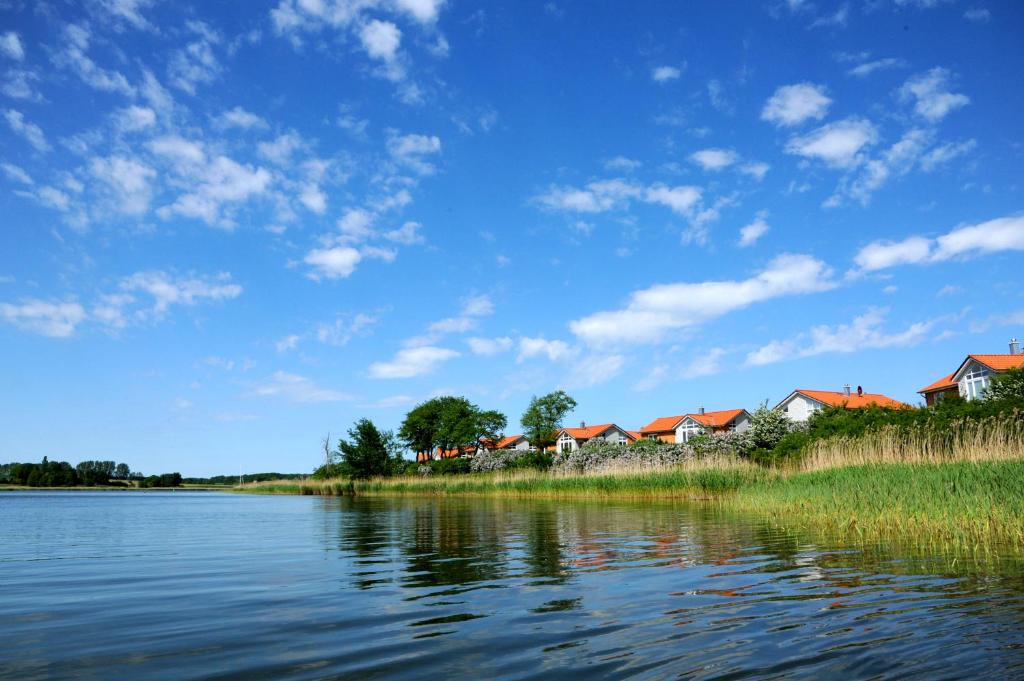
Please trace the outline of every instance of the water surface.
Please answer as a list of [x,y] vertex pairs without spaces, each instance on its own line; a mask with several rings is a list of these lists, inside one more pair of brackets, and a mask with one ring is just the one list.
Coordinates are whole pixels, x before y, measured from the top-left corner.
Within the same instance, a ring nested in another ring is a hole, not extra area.
[[820,543],[778,528],[770,519],[738,517],[686,506],[475,499],[269,497],[201,493],[0,493],[0,679],[439,678],[560,678],[586,674],[592,678],[1024,678],[1024,569],[1016,556],[991,556],[982,563],[935,553]]

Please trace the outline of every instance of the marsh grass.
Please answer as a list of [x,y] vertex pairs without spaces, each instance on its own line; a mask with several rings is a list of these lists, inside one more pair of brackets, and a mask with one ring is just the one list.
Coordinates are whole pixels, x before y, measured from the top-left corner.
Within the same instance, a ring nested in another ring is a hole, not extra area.
[[279,481],[246,485],[238,491],[278,494],[363,495],[476,495],[547,498],[681,499],[774,516],[778,522],[851,538],[864,543],[900,538],[947,548],[955,545],[960,552],[984,552],[1007,545],[1024,550],[1024,423],[988,419],[957,424],[955,428],[880,429],[856,438],[839,437],[812,443],[805,457],[772,469],[732,458],[698,460],[668,468],[622,466],[589,473],[519,471],[446,476],[376,478],[371,480]]

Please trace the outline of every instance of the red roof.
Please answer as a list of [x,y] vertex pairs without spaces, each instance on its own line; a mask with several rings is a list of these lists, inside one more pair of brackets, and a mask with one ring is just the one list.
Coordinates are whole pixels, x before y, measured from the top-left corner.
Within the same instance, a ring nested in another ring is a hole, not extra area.
[[746,411],[743,409],[734,409],[732,410],[726,410],[707,412],[695,414],[688,414],[687,416],[708,427],[721,427],[726,425]]
[[957,385],[952,379],[955,373],[955,372],[939,379],[916,392],[923,394],[938,391],[946,390],[957,387]]
[[642,435],[640,431],[626,431],[627,435],[634,440],[637,440],[642,439]]
[[566,432],[572,437],[579,440],[587,440],[600,434],[611,428],[616,427],[614,423],[607,423],[579,428],[562,428],[560,432]]
[[726,425],[734,419],[745,412],[744,408],[743,409],[726,410],[707,412],[703,414],[695,413],[673,416],[659,417],[639,430],[643,433],[662,433],[675,430],[676,426],[684,419],[688,417],[692,418],[703,425],[709,427],[721,427]]
[[512,445],[525,437],[521,434],[516,434],[518,435],[505,436],[492,445],[494,449],[503,449]]
[[854,392],[848,396],[843,392],[835,391],[823,391],[799,389],[793,392],[804,395],[827,405],[850,409],[874,406],[893,408],[903,408],[909,406],[902,402],[881,394],[864,393],[859,396]]
[[650,423],[640,429],[640,433],[653,433],[670,431],[674,430],[676,426],[687,415],[683,415],[660,417],[655,419]]
[[1005,371],[1012,368],[1019,368],[1024,367],[1024,354],[972,354],[967,356],[975,360],[996,371]]

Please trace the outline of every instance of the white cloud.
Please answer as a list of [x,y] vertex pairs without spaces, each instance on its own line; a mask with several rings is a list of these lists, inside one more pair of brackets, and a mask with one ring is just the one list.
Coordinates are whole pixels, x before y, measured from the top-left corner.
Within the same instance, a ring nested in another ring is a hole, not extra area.
[[834,13],[821,16],[816,19],[810,24],[809,28],[828,27],[835,26],[842,27],[846,26],[849,14],[849,4],[844,2]]
[[843,120],[825,125],[803,136],[795,136],[788,141],[785,149],[786,153],[823,160],[829,166],[843,168],[856,165],[861,161],[860,153],[863,148],[874,143],[877,139],[878,134],[874,125],[866,119],[851,117]]
[[421,174],[427,175],[432,174],[435,170],[434,166],[426,160],[427,156],[441,153],[441,140],[436,136],[431,136],[416,134],[409,134],[401,136],[393,136],[388,139],[387,145],[389,152],[394,159]]
[[321,323],[317,325],[315,335],[317,341],[331,346],[338,347],[344,346],[353,338],[358,335],[362,335],[378,321],[376,317],[362,313],[358,313],[353,317],[339,317],[330,323]]
[[609,170],[624,172],[633,172],[639,169],[643,165],[640,161],[628,158],[620,155],[604,161],[604,167]]
[[0,35],[0,53],[14,60],[19,61],[23,60],[25,54],[24,49],[19,36],[15,31],[8,31]]
[[664,65],[653,69],[651,76],[654,81],[660,83],[678,79],[681,74],[681,70],[676,67]]
[[360,32],[360,39],[363,47],[367,54],[372,58],[384,61],[394,61],[401,43],[401,32],[396,25],[390,22],[375,19],[363,26]]
[[168,76],[171,84],[193,96],[196,92],[196,85],[212,83],[222,72],[222,68],[213,52],[213,46],[220,42],[220,36],[206,24],[200,21],[187,21],[187,28],[198,37],[173,54],[168,65]]
[[136,160],[119,156],[113,156],[106,158],[94,158],[90,165],[91,174],[108,187],[111,192],[115,207],[119,212],[129,215],[138,215],[146,212],[149,206],[152,192],[150,182],[156,175],[156,170]]
[[920,161],[921,169],[927,172],[931,172],[959,157],[967,154],[974,150],[977,145],[975,139],[970,139],[957,143],[949,143],[936,147],[923,156]]
[[152,0],[99,0],[98,4],[115,18],[122,20],[138,29],[146,29],[150,28],[149,22],[142,16],[141,10],[148,7],[152,4]]
[[50,147],[41,128],[38,126],[26,120],[21,112],[9,109],[3,114],[11,130],[22,137],[34,148],[40,152],[48,152]]
[[337,222],[337,226],[342,235],[342,241],[348,243],[360,243],[372,237],[375,233],[372,227],[376,217],[373,213],[361,208],[351,208],[346,210],[342,217]]
[[190,180],[198,180],[198,184],[192,187],[191,191],[182,195],[170,206],[160,212],[161,216],[176,214],[203,220],[208,224],[217,224],[230,229],[235,225],[222,216],[223,204],[240,203],[266,192],[272,180],[271,174],[265,168],[240,164],[225,156],[219,156],[207,164],[197,173],[188,175]]
[[571,322],[570,329],[577,337],[592,345],[627,343],[653,343],[661,341],[669,332],[695,326],[752,304],[779,297],[824,291],[834,287],[830,269],[821,261],[810,256],[786,254],[772,260],[766,269],[747,279],[657,285],[634,292],[623,309],[598,312]]
[[390,361],[372,363],[369,368],[369,374],[372,378],[387,379],[410,378],[431,373],[441,364],[445,362],[460,356],[458,352],[450,349],[426,345],[404,348],[398,351]]
[[39,101],[43,98],[33,89],[32,82],[39,81],[40,79],[37,73],[33,71],[18,69],[7,70],[1,90],[6,95],[14,99],[31,100]]
[[352,274],[355,268],[362,259],[360,252],[354,248],[345,246],[312,250],[304,258],[305,263],[312,266],[313,270],[309,274],[310,278],[318,280],[322,277],[329,279],[345,278]]
[[268,124],[263,118],[238,106],[221,114],[215,120],[215,124],[220,128],[238,128],[242,129],[263,128],[267,128]]
[[278,370],[266,383],[254,387],[252,393],[258,396],[281,397],[292,402],[301,403],[312,403],[345,401],[352,400],[351,396],[342,392],[318,386],[313,380],[307,377]]
[[129,96],[134,96],[135,90],[124,75],[116,71],[103,69],[90,59],[86,53],[88,49],[91,36],[89,29],[79,25],[71,24],[65,28],[63,50],[54,55],[54,63],[59,67],[69,68],[77,74],[81,80],[94,89],[106,92],[114,92]]
[[904,101],[914,101],[916,113],[931,122],[937,122],[943,118],[949,113],[970,103],[970,99],[966,95],[953,93],[949,91],[950,72],[940,67],[936,67],[926,72],[912,77],[906,81],[899,91],[900,98]]
[[834,353],[846,354],[868,349],[914,346],[928,338],[939,319],[915,323],[898,332],[886,333],[881,329],[889,310],[882,308],[873,308],[864,314],[855,318],[851,323],[832,326],[823,325],[812,327],[808,332],[787,340],[773,341],[747,355],[746,364],[753,366],[770,364],[791,359]]
[[136,273],[122,280],[120,287],[123,291],[134,292],[144,292],[153,298],[152,314],[157,317],[163,316],[172,305],[192,306],[203,301],[220,301],[233,299],[241,295],[243,288],[239,285],[231,282],[231,276],[225,272],[213,277],[200,277],[196,276],[174,277],[162,271],[145,271]]
[[280,135],[271,142],[261,142],[257,145],[257,149],[260,155],[279,165],[288,165],[293,154],[305,145],[302,139],[296,132],[291,132]]
[[739,247],[748,247],[753,245],[765,234],[769,231],[770,227],[765,221],[765,215],[762,213],[757,216],[753,222],[740,229],[740,239],[738,243]]
[[761,119],[773,123],[778,126],[792,126],[797,125],[809,119],[821,120],[825,116],[832,101],[825,93],[824,86],[806,82],[797,84],[783,86],[779,87],[767,101],[761,112]]
[[724,348],[713,348],[707,351],[699,353],[691,362],[684,367],[681,373],[682,378],[687,379],[692,379],[707,376],[714,375],[721,372],[722,368],[721,363],[722,358],[728,354]]
[[841,204],[845,195],[858,201],[863,205],[867,205],[873,193],[878,189],[893,175],[902,176],[911,170],[931,140],[931,133],[918,129],[911,129],[877,158],[866,160],[857,174],[844,177],[836,191],[825,203],[825,207],[834,207]]
[[275,342],[275,347],[278,352],[287,352],[297,348],[301,339],[300,335],[292,334],[286,336]]
[[541,205],[551,209],[588,213],[598,213],[626,207],[630,198],[640,198],[643,194],[642,187],[620,179],[591,182],[581,189],[570,187],[551,187],[548,192],[535,198]]
[[513,345],[513,339],[508,337],[484,338],[478,337],[469,337],[466,341],[474,355],[493,356],[507,351],[511,349]]
[[690,160],[702,166],[705,170],[718,171],[723,169],[733,164],[737,160],[737,156],[734,150],[713,148],[696,151],[690,156]]
[[115,113],[114,118],[116,127],[122,132],[136,132],[150,128],[156,124],[156,114],[151,108],[132,105],[119,110]]
[[492,301],[488,295],[477,295],[471,297],[464,302],[461,314],[464,316],[487,316],[493,314],[494,310],[494,306]]
[[65,193],[51,186],[44,186],[39,189],[35,196],[42,204],[61,211],[65,211],[69,208],[70,202],[69,196]]
[[970,21],[978,23],[984,23],[990,20],[991,14],[989,10],[985,8],[972,7],[967,9],[964,13],[964,18]]
[[399,228],[385,232],[381,235],[387,240],[402,245],[413,245],[423,243],[425,240],[419,230],[423,227],[420,223],[412,221],[407,221]]
[[739,167],[739,171],[752,177],[759,181],[763,180],[770,169],[770,164],[763,162],[748,162]]
[[0,169],[8,179],[27,185],[32,185],[35,183],[25,170],[18,166],[7,162],[0,163]]
[[516,362],[520,362],[538,356],[545,356],[551,361],[559,361],[570,357],[576,352],[565,341],[557,340],[548,340],[540,337],[534,338],[524,337],[519,340],[519,351]]
[[906,66],[906,61],[896,58],[884,58],[860,64],[848,70],[846,74],[858,77],[864,78],[878,71],[900,68]]
[[201,143],[191,141],[175,136],[164,136],[150,141],[147,146],[155,154],[169,159],[175,163],[196,166],[203,165],[207,159]]
[[403,11],[416,20],[423,24],[433,24],[436,20],[440,10],[445,4],[447,0],[394,0],[396,9]]
[[664,205],[674,212],[681,215],[689,215],[694,207],[700,200],[702,193],[701,189],[697,187],[684,185],[673,187],[661,185],[654,185],[646,190],[644,197],[647,202]]
[[76,327],[88,317],[84,308],[76,302],[51,302],[35,299],[30,299],[18,304],[0,303],[0,318],[23,330],[49,337],[69,337],[74,334]]
[[965,257],[1009,251],[1024,251],[1024,217],[1003,217],[972,225],[960,226],[935,239],[921,236],[912,236],[899,242],[885,241],[872,242],[859,251],[853,259],[862,272],[871,272],[905,264],[924,264],[943,261],[959,257]]

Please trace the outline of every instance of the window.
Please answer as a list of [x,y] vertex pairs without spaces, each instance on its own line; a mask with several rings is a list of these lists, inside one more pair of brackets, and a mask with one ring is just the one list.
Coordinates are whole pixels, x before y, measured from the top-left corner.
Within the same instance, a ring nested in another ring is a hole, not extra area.
[[702,433],[703,429],[701,425],[693,421],[687,421],[680,426],[679,431],[682,437],[682,442],[687,442],[690,438]]
[[974,363],[969,370],[960,381],[959,388],[961,394],[965,399],[970,400],[981,398],[989,385],[989,370],[980,364]]

